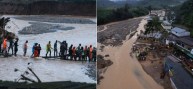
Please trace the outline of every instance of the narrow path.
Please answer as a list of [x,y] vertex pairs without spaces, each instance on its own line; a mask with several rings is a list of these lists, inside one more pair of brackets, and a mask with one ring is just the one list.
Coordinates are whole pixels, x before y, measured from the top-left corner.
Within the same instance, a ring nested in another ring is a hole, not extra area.
[[[103,55],[107,54],[111,55],[109,59],[113,61],[113,65],[110,66],[104,74],[104,78],[101,82],[100,85],[97,86],[98,89],[163,89],[163,87],[156,83],[151,76],[150,76],[145,72],[140,64],[137,59],[130,57],[129,53],[131,52],[132,44],[136,41],[137,37],[137,32],[132,38],[124,42],[122,46],[118,47],[114,47],[108,46],[105,47],[103,52],[99,52],[99,54]],[[144,25],[145,25],[147,21],[146,20],[142,20],[137,30],[139,35],[140,30],[144,30]]]
[[96,32],[101,32],[106,30],[108,25],[103,25],[104,28],[101,30],[100,30]]

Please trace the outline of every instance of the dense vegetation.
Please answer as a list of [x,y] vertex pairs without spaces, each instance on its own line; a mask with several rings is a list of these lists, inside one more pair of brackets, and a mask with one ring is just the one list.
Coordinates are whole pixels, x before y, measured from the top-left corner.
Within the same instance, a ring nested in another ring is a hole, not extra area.
[[44,1],[50,1],[63,2],[67,2],[80,3],[88,3],[93,2],[91,3],[96,3],[96,0],[0,0],[1,3],[8,3],[21,4],[27,4],[35,2]]
[[117,2],[113,2],[109,0],[97,0],[98,7],[101,8],[115,8],[120,7],[125,5],[123,4],[127,4],[126,3],[131,5],[134,6],[141,6],[143,7],[152,6],[152,8],[156,9],[160,9],[164,8],[168,6],[174,6],[179,5],[185,1],[187,0],[125,0]]
[[137,17],[141,16],[146,15],[148,14],[148,10],[144,8],[138,7],[129,7],[127,3],[124,7],[117,8],[115,9],[103,9],[105,8],[101,9],[101,8],[97,10],[98,25],[100,25],[105,24],[110,22],[123,20],[135,17]]
[[96,16],[96,0],[1,0],[0,3],[0,14],[6,14],[29,15],[70,15],[87,16]]
[[182,7],[181,5],[178,9],[177,7],[176,14],[176,23],[184,25],[190,28],[193,28],[193,0],[188,0],[188,1],[182,4]]
[[187,0],[187,1],[183,3],[183,4],[172,8],[171,10],[175,12],[175,20],[174,25],[180,26],[184,28],[185,28],[190,31],[192,38],[193,36],[193,0]]

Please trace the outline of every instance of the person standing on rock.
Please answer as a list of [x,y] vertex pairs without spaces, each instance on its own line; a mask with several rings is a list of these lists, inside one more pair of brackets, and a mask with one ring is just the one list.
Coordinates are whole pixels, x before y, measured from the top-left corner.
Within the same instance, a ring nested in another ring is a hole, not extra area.
[[17,56],[18,48],[19,44],[18,46],[18,40],[20,39],[16,38],[16,40],[14,44],[14,55]]
[[47,50],[46,54],[46,58],[47,56],[48,52],[51,58],[51,51],[52,47],[51,46],[51,42],[49,41],[46,47],[46,52]]
[[13,42],[14,44],[13,39],[10,39],[9,42],[8,52],[8,54],[11,48],[12,52],[12,56],[13,54],[13,45],[14,47]]
[[57,47],[57,39],[56,42],[54,44],[54,56],[55,58],[58,54]]
[[28,41],[27,39],[23,46],[24,55],[22,56],[26,56],[28,45],[27,47]]

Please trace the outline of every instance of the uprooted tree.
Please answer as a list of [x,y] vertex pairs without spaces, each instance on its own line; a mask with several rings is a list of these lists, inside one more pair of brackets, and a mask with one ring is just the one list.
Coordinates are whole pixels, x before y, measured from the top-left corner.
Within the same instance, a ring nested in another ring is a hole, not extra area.
[[[9,39],[14,39],[15,38],[15,34],[7,31],[6,30],[5,28],[8,22],[10,22],[10,18],[8,16],[7,18],[3,17],[1,18],[0,19],[0,36],[3,37],[5,37]],[[0,39],[1,40],[3,38]]]

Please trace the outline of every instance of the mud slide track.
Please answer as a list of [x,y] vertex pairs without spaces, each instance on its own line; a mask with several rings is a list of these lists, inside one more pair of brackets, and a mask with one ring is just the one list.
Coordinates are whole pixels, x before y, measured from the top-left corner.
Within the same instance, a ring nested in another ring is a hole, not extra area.
[[[144,30],[144,26],[147,22],[144,18],[143,19],[140,23],[138,28],[137,29],[138,32],[130,39],[129,40],[125,40],[121,46],[117,47],[107,46],[105,47],[103,52],[100,52],[99,50],[99,54],[103,55],[108,54],[111,56],[107,59],[111,59],[109,60],[113,61],[113,65],[110,66],[104,74],[104,79],[102,79],[101,83],[96,87],[99,89],[163,89],[163,87],[155,82],[151,76],[150,76],[145,72],[140,64],[136,58],[134,58],[130,57],[129,53],[131,52],[132,44],[136,41],[137,37],[137,34],[139,34],[140,30]],[[100,47],[100,44],[97,46]]]

